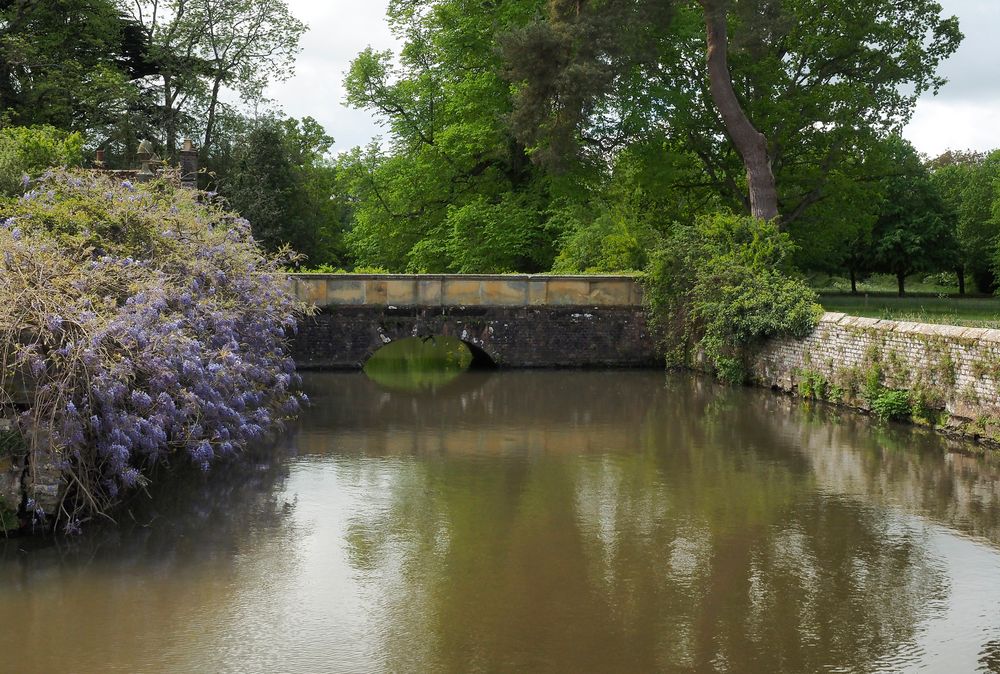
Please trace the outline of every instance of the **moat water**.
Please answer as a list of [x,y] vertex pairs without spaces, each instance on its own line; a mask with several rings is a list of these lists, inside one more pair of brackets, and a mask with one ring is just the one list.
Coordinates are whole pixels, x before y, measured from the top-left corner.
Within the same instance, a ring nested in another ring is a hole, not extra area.
[[273,453],[225,470],[163,479],[120,516],[118,527],[93,526],[77,539],[0,541],[0,670],[14,672],[899,672],[1000,672],[1000,464],[968,455],[946,438],[754,390],[721,387],[701,378],[652,371],[465,373],[418,390],[358,373],[313,374],[304,383],[314,402]]

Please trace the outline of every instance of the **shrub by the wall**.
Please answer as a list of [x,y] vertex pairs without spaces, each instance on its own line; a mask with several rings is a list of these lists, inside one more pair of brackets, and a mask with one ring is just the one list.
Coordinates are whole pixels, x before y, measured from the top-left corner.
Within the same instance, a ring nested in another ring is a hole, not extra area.
[[699,219],[694,227],[677,227],[664,246],[653,254],[646,278],[646,298],[653,324],[668,362],[675,365],[688,365],[702,355],[719,378],[733,382],[743,381],[748,350],[769,337],[785,335],[804,336],[814,328],[822,311],[816,301],[816,295],[803,280],[793,275],[787,264],[794,245],[774,224],[747,217],[719,214]]
[[51,167],[56,166],[68,167],[79,166],[83,161],[83,138],[79,133],[60,130],[50,126],[20,127],[13,127],[0,128],[0,195],[14,196],[23,193],[27,187],[27,179],[36,177]]

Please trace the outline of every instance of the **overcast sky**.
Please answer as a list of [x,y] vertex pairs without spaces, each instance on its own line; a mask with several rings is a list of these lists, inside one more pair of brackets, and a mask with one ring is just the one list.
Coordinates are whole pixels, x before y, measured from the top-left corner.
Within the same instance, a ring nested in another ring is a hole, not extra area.
[[[292,117],[312,116],[323,124],[336,141],[335,150],[339,152],[369,141],[380,129],[369,113],[348,108],[344,104],[343,78],[351,60],[368,45],[378,49],[394,48],[396,44],[384,21],[386,0],[287,0],[294,14],[311,27],[304,37],[294,79],[274,86],[268,94]],[[950,80],[936,98],[928,95],[919,101],[914,117],[905,134],[920,151],[934,156],[949,148],[983,150],[1000,148],[1000,56],[995,42],[1000,34],[1000,0],[939,0],[947,13],[958,15],[965,38],[956,54],[942,66],[941,73]]]

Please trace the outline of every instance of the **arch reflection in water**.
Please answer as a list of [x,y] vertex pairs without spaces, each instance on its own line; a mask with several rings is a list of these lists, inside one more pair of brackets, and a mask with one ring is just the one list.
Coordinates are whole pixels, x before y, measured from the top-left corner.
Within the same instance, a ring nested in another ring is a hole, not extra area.
[[455,381],[462,373],[471,368],[485,369],[494,367],[494,363],[483,351],[456,338],[445,336],[415,337],[391,342],[379,350],[368,360],[363,369],[365,373],[371,380],[388,389],[406,391],[435,390]]

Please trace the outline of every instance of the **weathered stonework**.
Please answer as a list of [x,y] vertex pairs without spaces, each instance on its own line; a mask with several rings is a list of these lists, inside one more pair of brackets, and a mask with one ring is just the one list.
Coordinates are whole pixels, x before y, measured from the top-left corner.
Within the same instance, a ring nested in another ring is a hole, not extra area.
[[409,337],[452,336],[466,343],[480,362],[505,367],[632,367],[655,366],[658,361],[642,307],[516,307],[458,306],[442,308],[367,306],[329,307],[315,316],[302,319],[292,343],[296,363],[300,368],[358,369],[380,348],[391,341]]
[[466,306],[520,307],[533,306],[638,307],[642,305],[642,287],[636,279],[628,276],[568,275],[462,275],[434,274],[415,275],[395,274],[300,274],[291,276],[293,290],[301,300],[314,304],[321,308],[333,306],[410,306],[433,307]]
[[787,338],[770,340],[751,357],[750,371],[757,384],[864,409],[872,409],[872,396],[878,391],[906,391],[918,409],[914,416],[915,421],[942,426],[994,441],[1000,441],[1000,331],[993,330],[854,317],[836,313],[826,313],[812,334],[801,340]]
[[629,276],[466,275],[311,274],[293,276],[291,281],[298,298],[319,308],[319,314],[302,320],[292,346],[296,362],[301,368],[360,368],[373,353],[390,341],[409,337],[454,336],[469,345],[477,359],[503,367],[639,367],[657,364],[654,341],[649,335],[640,284]]

